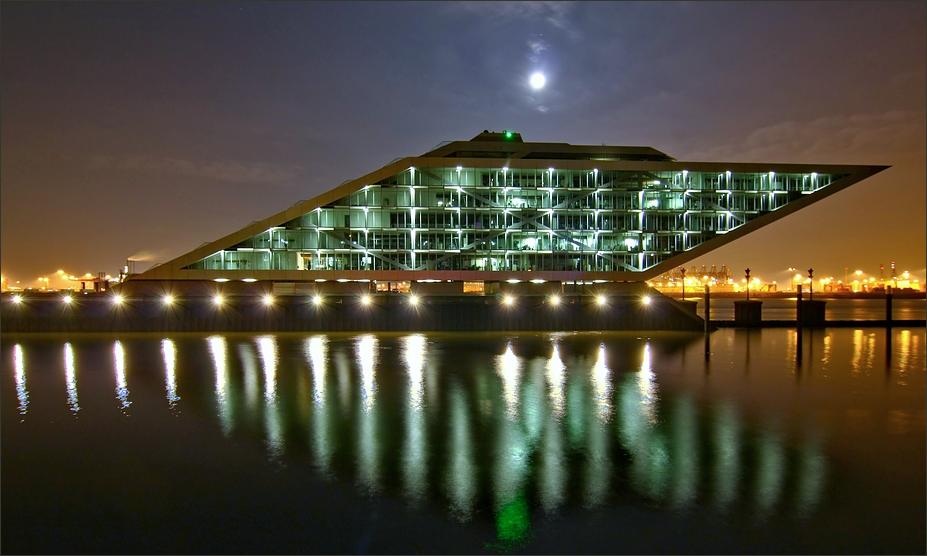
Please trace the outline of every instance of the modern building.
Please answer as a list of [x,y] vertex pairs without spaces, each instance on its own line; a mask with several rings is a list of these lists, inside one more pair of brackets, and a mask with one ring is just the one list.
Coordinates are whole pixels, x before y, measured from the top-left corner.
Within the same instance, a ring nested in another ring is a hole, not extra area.
[[525,142],[519,133],[485,131],[468,141],[444,142],[420,156],[403,158],[337,187],[144,272],[130,276],[126,284],[152,280],[175,283],[260,282],[283,294],[360,282],[370,291],[409,291],[413,284],[433,284],[436,292],[481,294],[494,291],[494,284],[528,283],[573,284],[644,282],[884,170],[886,166],[700,162],[682,162],[650,147],[596,146]]

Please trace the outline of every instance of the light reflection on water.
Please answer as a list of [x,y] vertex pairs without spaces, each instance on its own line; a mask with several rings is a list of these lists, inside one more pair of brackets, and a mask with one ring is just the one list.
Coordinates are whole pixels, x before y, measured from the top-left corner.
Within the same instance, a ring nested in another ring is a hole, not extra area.
[[[174,409],[184,389],[184,409],[213,414],[224,436],[259,430],[270,461],[282,463],[294,453],[308,453],[322,477],[353,481],[367,495],[393,493],[417,508],[438,501],[459,522],[472,521],[482,508],[491,510],[499,542],[516,543],[530,537],[533,508],[552,514],[570,505],[597,507],[635,496],[680,512],[706,506],[725,513],[748,511],[761,519],[787,512],[808,519],[824,501],[831,476],[827,428],[808,425],[806,413],[781,420],[778,411],[794,401],[788,393],[777,410],[747,403],[722,387],[736,380],[746,381],[792,369],[786,358],[794,347],[794,331],[781,330],[753,340],[754,357],[749,376],[741,365],[723,380],[687,370],[686,351],[700,352],[700,337],[670,344],[656,336],[645,338],[584,334],[489,337],[483,344],[466,343],[451,335],[264,335],[253,337],[215,335],[194,340],[160,339],[168,406]],[[883,362],[881,336],[873,330],[827,331],[816,340],[825,348],[801,380],[822,380],[843,370],[842,381],[861,380]],[[925,358],[921,351],[923,331],[898,330],[889,369],[892,389],[923,381]],[[111,344],[118,398],[123,412],[128,407],[127,352],[149,340],[115,340]],[[906,434],[923,428],[921,408],[892,409],[886,419],[889,434]],[[29,396],[24,348],[18,343],[11,348],[19,414],[26,415]],[[91,348],[68,341],[63,344],[68,410],[79,411],[74,351]],[[700,376],[700,387],[718,386],[718,393],[704,394],[687,382],[686,373]],[[208,391],[194,393],[203,368],[210,374]],[[732,333],[724,338],[724,350],[737,344]],[[82,371],[82,390],[87,398],[86,371]],[[139,412],[145,400],[136,393]]]
[[176,349],[173,341],[169,339],[162,339],[162,352],[164,359],[166,373],[165,377],[166,395],[169,406],[172,410],[180,399],[177,395],[177,387],[175,370],[176,364]]
[[18,343],[14,347],[14,367],[16,388],[19,405],[19,413],[24,416],[27,412],[27,408],[29,401],[29,395],[26,386],[26,379],[24,358],[22,348]]
[[225,338],[221,336],[212,336],[207,339],[210,353],[212,357],[215,370],[215,381],[216,385],[215,390],[219,418],[223,432],[227,437],[231,432],[234,425],[231,410],[231,405],[229,401],[229,395],[226,390],[229,379],[227,363],[227,346]]
[[335,447],[331,437],[332,415],[326,387],[328,355],[328,338],[322,335],[307,338],[304,343],[304,353],[310,364],[313,380],[312,429],[311,444],[316,467],[323,476],[328,478],[332,477],[331,461]]
[[359,422],[357,435],[358,471],[358,480],[361,486],[369,493],[378,493],[381,489],[380,438],[379,408],[374,405],[377,391],[376,378],[376,372],[378,341],[375,335],[367,334],[357,338],[355,344],[355,353],[361,376],[361,403],[362,410],[357,417]]
[[424,395],[424,380],[423,375],[424,363],[427,357],[427,345],[424,335],[417,334],[403,338],[403,358],[407,368],[409,380],[408,387],[409,391],[405,414],[406,424],[405,444],[403,453],[404,489],[407,497],[416,503],[423,499],[427,480],[427,431],[423,405]]
[[76,413],[80,410],[77,387],[76,373],[74,363],[74,358],[73,349],[70,343],[65,343],[64,353],[65,357],[65,372],[68,397],[68,403],[71,410]]
[[116,340],[113,345],[114,364],[116,380],[116,387],[115,391],[117,399],[120,401],[120,406],[122,410],[126,410],[132,402],[128,401],[129,391],[127,387],[125,357],[125,351],[121,342]]
[[273,336],[263,336],[257,339],[257,343],[263,368],[263,372],[265,380],[264,401],[264,420],[266,431],[266,441],[269,457],[275,461],[279,461],[284,452],[285,446],[283,435],[283,417],[277,407],[277,380],[276,376],[278,359],[276,341]]

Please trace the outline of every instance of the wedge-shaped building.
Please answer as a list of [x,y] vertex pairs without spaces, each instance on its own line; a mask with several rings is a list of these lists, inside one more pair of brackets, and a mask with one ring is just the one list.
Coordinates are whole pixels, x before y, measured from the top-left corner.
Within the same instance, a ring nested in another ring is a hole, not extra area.
[[519,133],[485,131],[468,141],[445,142],[420,156],[401,159],[212,242],[130,278],[135,280],[272,282],[281,284],[364,281],[383,291],[405,290],[412,282],[453,282],[460,293],[488,291],[486,284],[519,281],[574,283],[643,281],[663,273],[877,173],[887,167],[870,166],[758,163],[682,162],[650,147],[594,146],[524,142]]

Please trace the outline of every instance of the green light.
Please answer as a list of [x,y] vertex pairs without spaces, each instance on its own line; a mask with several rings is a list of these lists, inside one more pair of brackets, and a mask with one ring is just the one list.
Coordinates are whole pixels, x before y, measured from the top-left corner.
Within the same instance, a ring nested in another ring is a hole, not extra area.
[[531,522],[528,516],[528,502],[522,494],[510,502],[499,509],[499,513],[496,517],[496,532],[499,536],[499,540],[505,543],[520,543],[527,539],[529,530],[531,526]]
[[513,134],[514,133],[510,131],[506,131],[505,134],[505,136],[508,140],[508,138],[512,138]]

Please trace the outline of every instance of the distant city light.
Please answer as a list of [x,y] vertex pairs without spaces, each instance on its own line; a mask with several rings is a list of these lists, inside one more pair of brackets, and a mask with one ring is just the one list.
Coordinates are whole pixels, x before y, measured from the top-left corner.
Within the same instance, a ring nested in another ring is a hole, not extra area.
[[12,297],[12,301],[17,304],[21,303],[22,302],[22,298],[21,296],[17,294]]
[[411,295],[409,301],[412,306],[416,306],[418,304],[419,300],[419,298],[415,295]]
[[645,305],[649,305],[651,301],[651,298],[648,296],[644,296],[642,299],[642,303]]
[[263,301],[266,306],[270,306],[274,303],[274,299],[273,295],[269,294],[267,294],[263,296]]
[[212,298],[214,302],[217,306],[221,306],[223,304],[224,300],[223,296],[220,294],[218,294]]
[[604,295],[597,295],[596,297],[596,301],[599,306],[603,305],[606,303],[606,299]]
[[113,303],[117,305],[121,305],[123,303],[124,299],[122,295],[116,294],[113,298]]
[[504,304],[509,306],[513,304],[514,302],[514,298],[510,295],[505,295],[503,298],[503,302]]
[[550,303],[553,305],[558,305],[560,301],[560,297],[556,295],[555,295],[550,298]]
[[165,305],[170,305],[172,304],[174,300],[173,296],[169,295],[162,296],[162,300]]
[[365,305],[365,306],[370,304],[371,302],[371,297],[368,295],[364,295],[361,299],[362,304]]
[[322,302],[322,297],[318,295],[317,295],[313,297],[313,304],[317,306],[321,304]]

